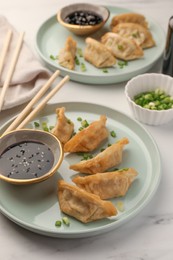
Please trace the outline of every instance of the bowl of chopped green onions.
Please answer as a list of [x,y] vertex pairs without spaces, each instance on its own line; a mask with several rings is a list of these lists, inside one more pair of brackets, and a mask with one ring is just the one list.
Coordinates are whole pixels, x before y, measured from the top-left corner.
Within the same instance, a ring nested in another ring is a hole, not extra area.
[[173,120],[173,78],[167,75],[156,73],[147,73],[135,77],[128,81],[125,87],[125,94],[130,107],[135,118],[141,122],[150,125],[159,125],[167,123]]

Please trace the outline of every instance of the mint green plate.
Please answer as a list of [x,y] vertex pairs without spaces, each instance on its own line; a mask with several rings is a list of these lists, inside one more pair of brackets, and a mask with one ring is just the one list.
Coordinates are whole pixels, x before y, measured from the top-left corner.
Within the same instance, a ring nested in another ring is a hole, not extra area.
[[[62,178],[71,184],[71,179],[77,173],[69,169],[70,164],[81,160],[81,156],[74,154],[66,154],[62,164],[57,173],[51,178],[41,183],[25,186],[18,186],[7,183],[0,180],[0,211],[8,218],[17,224],[27,229],[40,234],[54,237],[71,238],[86,237],[100,234],[114,229],[128,221],[139,213],[150,201],[158,187],[161,175],[161,166],[159,152],[154,140],[146,130],[136,121],[122,113],[113,109],[103,106],[86,103],[73,103],[63,103],[47,105],[40,115],[34,121],[46,121],[49,126],[54,125],[56,121],[55,109],[62,106],[66,107],[66,116],[74,122],[76,130],[80,127],[80,123],[76,118],[81,117],[91,122],[98,119],[101,114],[107,115],[107,126],[110,131],[113,130],[117,133],[116,139],[110,136],[108,141],[102,146],[106,147],[108,143],[113,143],[123,137],[129,138],[130,143],[125,147],[123,155],[123,162],[119,165],[119,169],[129,167],[133,167],[140,173],[132,185],[125,197],[110,200],[117,206],[120,200],[124,206],[124,211],[119,212],[117,216],[101,220],[86,224],[84,224],[69,216],[70,222],[70,226],[55,227],[55,221],[61,219],[64,215],[59,208],[57,193],[57,180]],[[7,124],[2,127],[0,132],[2,133],[11,122],[10,120]],[[27,127],[33,128],[33,121]],[[97,154],[100,150],[99,148],[96,152]]]
[[[65,28],[57,22],[56,15],[54,15],[42,24],[38,30],[36,36],[36,49],[39,55],[46,65],[48,67],[52,70],[60,70],[63,76],[67,74],[70,76],[71,80],[88,84],[111,84],[120,82],[128,80],[133,77],[137,75],[145,72],[149,70],[161,56],[163,53],[165,45],[165,35],[161,27],[155,22],[151,19],[147,18],[150,26],[150,30],[156,42],[156,46],[152,48],[144,50],[144,57],[138,60],[128,62],[128,66],[127,66],[122,69],[117,65],[113,67],[108,69],[108,73],[104,73],[102,69],[98,69],[84,60],[83,58],[79,58],[80,62],[84,63],[86,67],[86,71],[82,73],[80,66],[76,66],[74,71],[62,67],[58,64],[58,60],[54,61],[50,59],[50,55],[57,56],[59,52],[64,46],[66,39],[70,34],[77,42],[77,46],[83,50],[85,46],[85,37],[77,36],[70,32]],[[107,7],[110,11],[110,17],[107,23],[101,30],[89,36],[99,40],[102,35],[107,31],[110,31],[110,23],[113,16],[120,13],[131,12],[133,11],[117,7]]]

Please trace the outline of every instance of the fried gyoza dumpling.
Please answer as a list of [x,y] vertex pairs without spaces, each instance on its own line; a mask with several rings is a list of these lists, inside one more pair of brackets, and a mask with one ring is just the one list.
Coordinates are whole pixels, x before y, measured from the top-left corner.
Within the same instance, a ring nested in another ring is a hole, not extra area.
[[100,68],[110,67],[114,65],[116,63],[116,59],[115,58],[107,48],[101,43],[94,39],[88,37],[87,39],[86,37],[86,43],[87,45],[84,51],[84,56],[85,60],[89,62],[95,66],[95,67]]
[[58,181],[58,195],[59,203],[61,211],[79,220],[84,223],[85,223],[112,216],[114,216],[118,213],[114,205],[110,202],[101,200],[99,196],[89,193],[75,186],[69,184],[62,180]]
[[124,146],[129,143],[129,140],[126,138],[122,138],[122,139],[108,147],[102,152],[93,158],[86,161],[82,161],[76,164],[70,166],[70,169],[81,172],[82,173],[92,174],[99,173],[103,172],[110,168],[115,166],[121,163],[122,159],[122,155],[123,149]]
[[99,173],[92,175],[84,177],[74,177],[73,181],[78,187],[99,196],[102,199],[108,199],[123,196],[126,194],[130,186],[138,174],[135,169],[131,168],[126,168],[128,169],[124,169],[111,172]]
[[118,24],[121,23],[136,23],[141,25],[146,28],[148,28],[148,24],[146,20],[145,16],[142,15],[137,13],[122,13],[124,14],[120,14],[113,17],[111,23],[111,28],[112,28]]
[[73,70],[74,70],[75,66],[75,60],[77,45],[76,41],[73,40],[72,37],[69,36],[66,41],[65,46],[64,48],[60,50],[58,58],[59,62],[60,65],[68,69]]
[[72,137],[65,145],[64,148],[64,152],[87,152],[92,151],[97,148],[100,143],[105,139],[108,137],[108,131],[106,127],[106,120],[107,120],[106,116],[102,115],[101,115],[99,120],[97,121],[92,122],[89,126],[85,128]]
[[107,48],[115,57],[126,61],[131,60],[137,59],[143,56],[143,52],[142,48],[138,45],[137,46],[136,42],[130,39],[123,37],[120,35],[116,33],[109,32],[102,36],[101,41]]
[[116,26],[112,28],[112,32],[117,33],[123,37],[130,38],[128,39],[133,39],[136,43],[142,47],[143,49],[148,48],[155,46],[155,42],[152,36],[151,32],[142,26],[138,24],[132,23],[121,23]]
[[65,108],[63,107],[56,109],[57,118],[57,122],[55,126],[52,130],[52,133],[64,144],[70,139],[73,133],[74,129],[74,125],[72,121],[68,119],[65,115]]

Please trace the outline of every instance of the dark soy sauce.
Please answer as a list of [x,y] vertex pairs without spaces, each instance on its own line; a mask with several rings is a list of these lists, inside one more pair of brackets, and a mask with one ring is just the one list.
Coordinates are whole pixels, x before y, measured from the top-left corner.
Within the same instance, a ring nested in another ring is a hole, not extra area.
[[101,23],[103,21],[102,17],[93,12],[89,11],[76,11],[70,14],[65,18],[65,22],[70,24],[79,25],[95,25]]
[[25,142],[17,143],[7,148],[0,156],[0,170],[1,174],[7,177],[15,179],[29,179],[36,178],[40,177],[46,173],[52,168],[54,161],[54,157],[52,152],[50,148],[46,145],[42,143],[38,142],[31,141],[27,141]]

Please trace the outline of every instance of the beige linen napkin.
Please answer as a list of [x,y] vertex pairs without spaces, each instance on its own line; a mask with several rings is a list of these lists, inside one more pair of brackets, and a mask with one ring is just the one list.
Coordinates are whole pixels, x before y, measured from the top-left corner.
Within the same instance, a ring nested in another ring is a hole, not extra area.
[[[22,104],[32,99],[38,91],[48,79],[50,76],[50,72],[42,66],[33,54],[27,45],[24,41],[21,49],[16,67],[8,89],[6,93],[4,102],[2,110],[8,109]],[[19,37],[19,34],[14,28],[7,20],[4,16],[0,16],[0,52],[2,49],[4,40],[6,36],[7,30],[11,29],[13,33],[9,48],[8,50],[3,69],[0,79],[0,92],[3,84],[8,71],[10,62],[13,56],[14,51]]]

